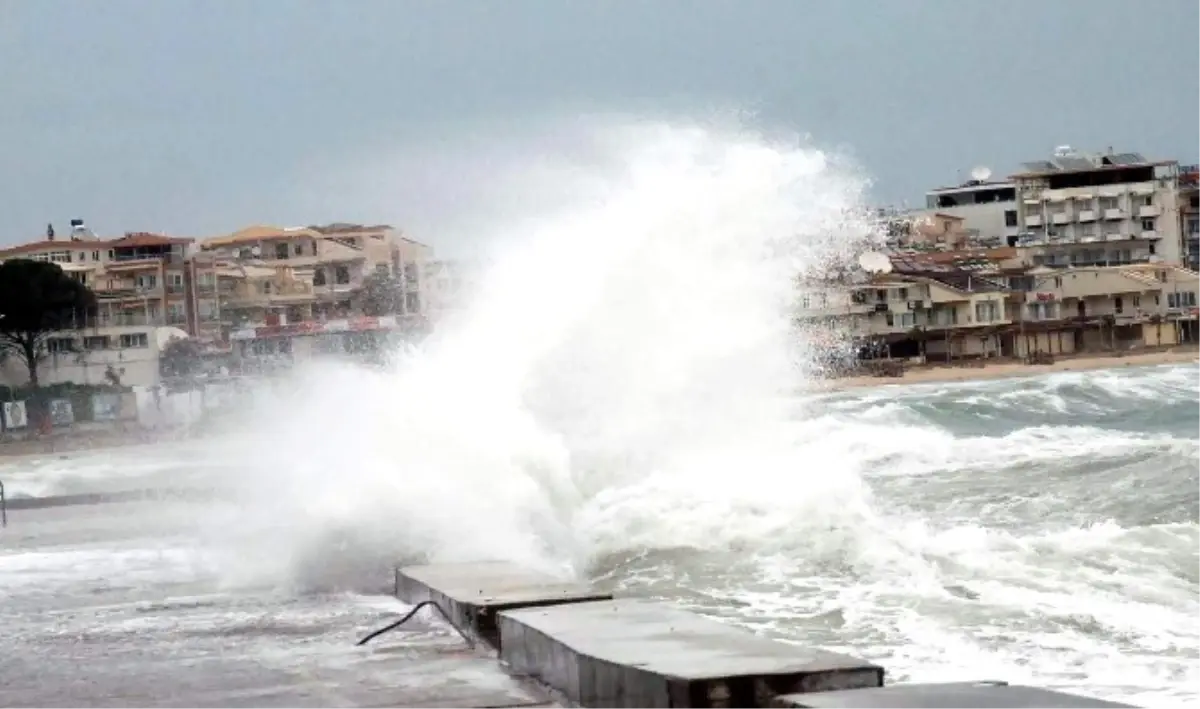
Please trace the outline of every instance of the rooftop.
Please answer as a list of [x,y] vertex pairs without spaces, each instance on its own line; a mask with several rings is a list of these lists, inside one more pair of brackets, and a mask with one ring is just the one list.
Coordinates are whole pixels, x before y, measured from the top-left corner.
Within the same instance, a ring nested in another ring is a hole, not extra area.
[[1150,167],[1177,164],[1175,160],[1150,160],[1137,152],[1115,153],[1110,151],[1106,153],[1088,153],[1074,150],[1067,146],[1063,146],[1056,150],[1054,156],[1047,160],[1038,160],[1022,163],[1023,172],[1012,175],[1010,179],[1015,179],[1047,175],[1079,173],[1107,170]]

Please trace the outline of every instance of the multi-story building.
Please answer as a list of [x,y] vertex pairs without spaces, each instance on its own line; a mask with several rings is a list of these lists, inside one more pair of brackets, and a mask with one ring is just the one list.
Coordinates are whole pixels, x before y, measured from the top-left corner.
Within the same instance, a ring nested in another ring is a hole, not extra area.
[[1017,244],[1029,248],[1032,262],[1037,265],[1083,267],[1153,262],[1180,264],[1185,252],[1179,217],[1179,173],[1176,161],[1151,161],[1136,153],[1083,154],[1062,146],[1051,159],[1025,163],[1026,172],[1011,176],[1017,191],[1017,217],[1021,236]]
[[[388,225],[337,224],[289,228],[255,226],[203,242],[202,249],[215,258],[221,319],[232,327],[236,355],[249,357],[290,356],[297,352],[343,350],[349,328],[339,324],[358,322],[363,315],[384,316],[367,330],[414,327],[424,314],[422,269],[432,249],[400,234]],[[369,302],[378,295],[370,290],[372,276],[385,279],[390,289],[388,304]],[[305,342],[294,348],[295,337],[317,338],[321,341]],[[333,344],[324,343],[323,335],[329,335]]]
[[1015,184],[1008,181],[995,181],[972,179],[960,185],[936,188],[926,193],[926,209],[914,216],[945,215],[961,218],[961,228],[971,235],[971,246],[986,247],[998,247],[1010,244],[1019,233]]
[[800,319],[840,322],[848,335],[859,341],[865,349],[891,357],[969,358],[1005,356],[1004,341],[1001,335],[1011,322],[1005,302],[1009,290],[1001,281],[957,268],[940,266],[931,262],[901,263],[912,267],[912,272],[876,275],[862,283],[840,287],[814,288],[802,294],[800,300]]
[[[55,334],[47,340],[46,362],[39,370],[41,382],[101,383],[116,375],[125,384],[147,384],[158,382],[158,352],[171,336],[218,337],[214,266],[189,254],[194,240],[135,231],[115,239],[99,239],[75,219],[70,237],[58,240],[50,229],[46,239],[0,250],[0,261],[21,258],[55,263],[94,292],[98,306],[70,332]],[[0,368],[0,379],[9,384],[21,384],[29,378],[24,366],[9,356]]]
[[1200,193],[1198,193],[1198,178],[1200,178],[1200,166],[1196,165],[1180,166],[1179,175],[1180,192],[1179,197],[1180,227],[1185,247],[1185,263],[1192,271],[1200,271]]
[[893,271],[850,286],[813,286],[800,294],[800,318],[811,321],[829,321],[863,344],[870,356],[925,357],[931,360],[994,357],[1024,358],[1036,353],[1065,355],[1086,351],[1115,351],[1198,342],[1197,297],[1200,279],[1194,271],[1166,264],[1141,264],[1064,269],[1021,266],[1018,248],[1004,248],[956,253],[948,252],[892,257]]

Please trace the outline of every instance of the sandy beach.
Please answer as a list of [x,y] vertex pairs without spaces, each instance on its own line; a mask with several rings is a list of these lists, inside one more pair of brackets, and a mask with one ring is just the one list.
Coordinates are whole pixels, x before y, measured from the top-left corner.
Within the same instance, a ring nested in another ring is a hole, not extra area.
[[833,390],[906,384],[967,381],[1029,376],[1058,372],[1081,371],[1170,364],[1196,363],[1200,357],[1200,349],[1194,346],[1180,346],[1169,350],[1139,353],[1107,354],[1092,354],[1058,359],[1053,364],[1033,365],[1009,361],[998,361],[982,367],[949,366],[932,364],[907,368],[902,377],[853,376],[827,380],[820,385],[820,389]]

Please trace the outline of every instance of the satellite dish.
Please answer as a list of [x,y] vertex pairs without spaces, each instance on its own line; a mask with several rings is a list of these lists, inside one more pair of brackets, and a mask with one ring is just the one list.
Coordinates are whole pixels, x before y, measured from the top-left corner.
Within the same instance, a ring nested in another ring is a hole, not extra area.
[[858,263],[863,270],[870,273],[888,273],[892,271],[892,264],[888,256],[882,253],[876,252],[865,252],[858,257]]
[[981,182],[987,181],[992,175],[992,170],[988,167],[980,165],[973,168],[970,173],[972,179]]

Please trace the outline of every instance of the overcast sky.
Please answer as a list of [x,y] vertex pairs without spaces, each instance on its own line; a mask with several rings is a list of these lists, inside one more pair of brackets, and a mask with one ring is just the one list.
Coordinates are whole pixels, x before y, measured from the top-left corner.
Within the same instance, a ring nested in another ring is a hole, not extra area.
[[[103,235],[142,229],[208,237],[252,223],[295,224],[313,221],[384,221],[416,229],[415,236],[456,250],[464,236],[437,235],[437,209],[456,204],[452,180],[422,181],[413,157],[502,140],[506,129],[585,110],[700,115],[715,109],[746,109],[766,124],[809,134],[816,143],[849,151],[875,179],[874,197],[882,202],[919,201],[927,188],[951,182],[979,163],[1006,175],[1022,161],[1046,156],[1057,145],[1125,151],[1195,162],[1198,154],[1198,3],[1194,0],[1044,0],[992,2],[957,0],[616,0],[601,3],[584,0],[326,0],[104,0],[0,0],[0,245],[39,238],[49,220],[65,231],[68,218],[79,215]],[[409,164],[392,174],[381,154]]]

